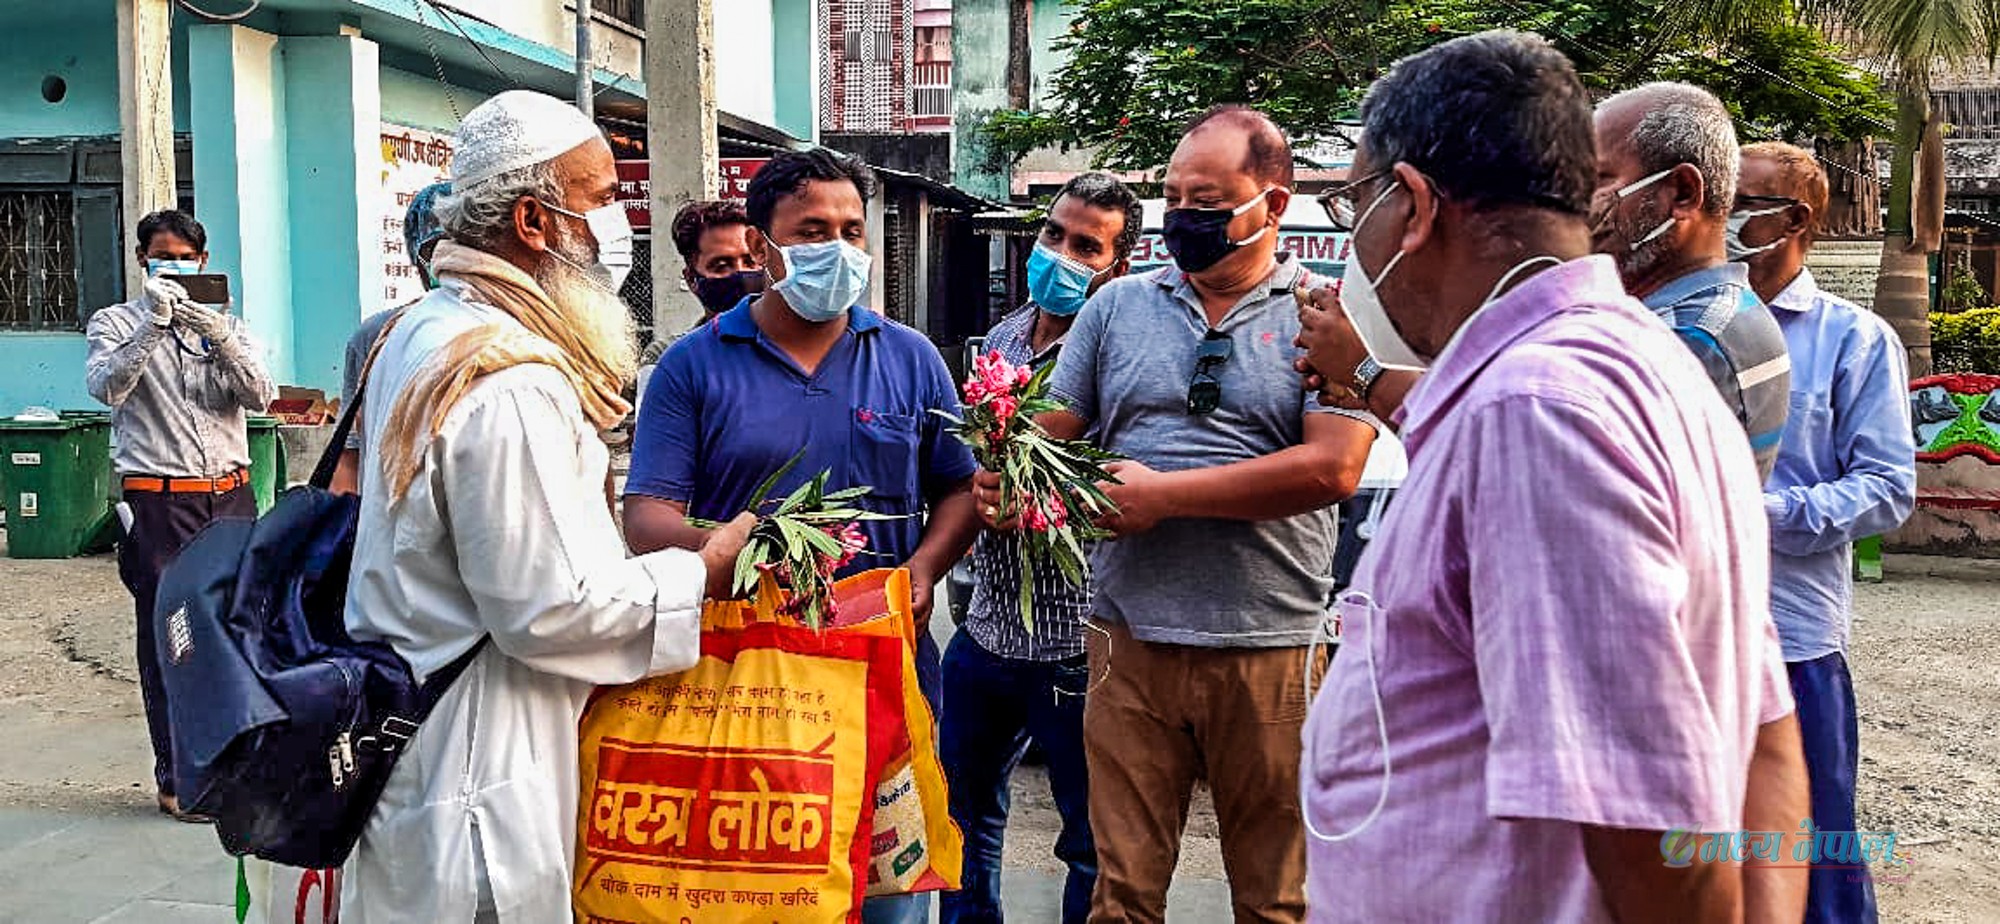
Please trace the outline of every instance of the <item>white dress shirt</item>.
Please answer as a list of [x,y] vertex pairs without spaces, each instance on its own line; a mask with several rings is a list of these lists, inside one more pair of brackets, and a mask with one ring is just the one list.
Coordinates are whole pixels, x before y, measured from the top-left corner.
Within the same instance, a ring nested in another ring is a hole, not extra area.
[[250,464],[245,412],[263,412],[277,392],[259,358],[260,350],[239,318],[228,318],[231,334],[226,342],[208,343],[181,324],[165,328],[153,324],[151,308],[136,300],[101,308],[88,320],[86,382],[90,395],[111,408],[115,444],[112,464],[120,475],[148,475],[172,478],[218,478]]
[[674,549],[631,559],[602,493],[609,455],[564,376],[546,365],[520,365],[483,378],[451,409],[405,498],[391,507],[377,452],[393,399],[449,339],[478,325],[519,323],[500,311],[472,302],[469,288],[450,282],[410,309],[391,333],[365,386],[362,509],[347,603],[346,624],[357,637],[387,640],[424,677],[491,636],[491,642],[439,703],[404,753],[345,873],[342,918],[350,924],[495,921],[505,924],[564,924],[572,920],[570,900],[578,783],[578,719],[592,688],[689,668],[699,657],[699,613],[706,571],[695,553]]

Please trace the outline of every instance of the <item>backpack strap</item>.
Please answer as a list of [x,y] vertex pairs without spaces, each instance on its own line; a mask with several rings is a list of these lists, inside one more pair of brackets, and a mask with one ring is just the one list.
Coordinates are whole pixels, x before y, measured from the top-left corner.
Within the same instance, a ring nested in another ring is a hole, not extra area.
[[369,351],[357,383],[354,399],[343,409],[335,430],[308,482],[312,486],[324,490],[329,486],[356,420],[372,367],[389,334],[414,302],[395,309],[394,314],[378,334]]
[[399,751],[416,732],[443,696],[485,648],[490,639],[490,635],[482,635],[472,648],[435,672],[418,687],[411,714],[407,716],[391,715],[385,717],[379,725],[378,734],[384,744],[383,751]]

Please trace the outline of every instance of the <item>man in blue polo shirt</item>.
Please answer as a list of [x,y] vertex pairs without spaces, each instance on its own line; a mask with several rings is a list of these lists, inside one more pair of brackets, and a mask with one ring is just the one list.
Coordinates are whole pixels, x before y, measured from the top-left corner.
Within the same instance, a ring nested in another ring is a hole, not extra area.
[[[723,521],[745,509],[758,485],[803,449],[804,457],[773,489],[780,497],[823,470],[831,471],[830,487],[870,486],[862,507],[903,518],[863,523],[869,550],[841,573],[900,565],[910,568],[918,626],[917,668],[925,696],[937,707],[939,654],[927,628],[934,585],[967,550],[979,525],[969,489],[976,462],[932,411],[959,412],[954,382],[937,349],[919,333],[864,307],[871,259],[866,251],[865,204],[875,182],[866,166],[846,155],[819,149],[777,155],[758,172],[747,193],[750,250],[771,281],[765,291],[683,337],[662,357],[638,420],[625,503],[626,540],[634,550],[700,547],[707,532],[689,525],[688,517]],[[865,921],[922,919],[928,901],[870,902]]]

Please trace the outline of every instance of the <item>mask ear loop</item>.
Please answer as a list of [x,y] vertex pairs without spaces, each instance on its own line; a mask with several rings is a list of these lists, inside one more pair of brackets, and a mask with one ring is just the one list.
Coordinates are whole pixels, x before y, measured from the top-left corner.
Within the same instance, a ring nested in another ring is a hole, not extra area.
[[1111,670],[1114,637],[1106,630],[1092,621],[1085,619],[1082,624],[1085,630],[1098,633],[1104,637],[1106,649],[1104,657],[1104,671],[1101,677],[1088,681],[1084,691],[1077,693],[1071,693],[1058,687],[1052,687],[1052,699],[1059,707],[1062,696],[1067,695],[1086,698],[1104,684],[1108,680]]
[[1310,836],[1322,842],[1337,843],[1357,837],[1380,816],[1386,804],[1393,776],[1384,704],[1380,689],[1374,642],[1381,612],[1366,591],[1350,591],[1342,594],[1342,604],[1351,599],[1367,613],[1368,636],[1363,645],[1382,755],[1382,773],[1377,799],[1366,817],[1352,829],[1336,834],[1323,833],[1314,823],[1311,802],[1306,796],[1311,772],[1317,765],[1316,753],[1317,737],[1313,732],[1315,714],[1311,708],[1314,692],[1311,687],[1311,667],[1315,662],[1317,647],[1330,635],[1329,624],[1338,618],[1337,611],[1322,621],[1308,647],[1308,661],[1303,683],[1307,696],[1308,716],[1304,729],[1304,761],[1301,769],[1300,806],[1304,824]]

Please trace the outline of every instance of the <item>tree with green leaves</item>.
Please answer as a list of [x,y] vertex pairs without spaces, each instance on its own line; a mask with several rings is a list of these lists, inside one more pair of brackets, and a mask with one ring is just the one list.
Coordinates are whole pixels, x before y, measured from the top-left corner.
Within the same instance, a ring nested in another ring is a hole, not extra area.
[[1397,58],[1450,38],[1494,28],[1518,28],[1545,34],[1576,62],[1587,85],[1606,93],[1650,80],[1679,79],[1702,83],[1722,96],[1757,136],[1799,140],[1861,137],[1893,112],[1874,80],[1842,62],[1838,50],[1813,29],[1783,22],[1720,40],[1677,24],[1671,0],[1448,0],[1426,3],[1340,0],[1085,0],[1076,4],[1070,32],[1056,43],[1070,58],[1053,79],[1046,108],[997,112],[986,126],[1000,157],[1016,157],[1043,146],[1092,147],[1101,166],[1140,170],[1164,164],[1187,120],[1214,104],[1239,101],[1259,106],[1302,142],[1341,135],[1368,84]]
[[[1803,14],[1854,39],[1858,50],[1875,58],[1887,72],[1896,102],[1890,182],[1885,190],[1885,241],[1873,306],[1898,332],[1907,350],[1912,377],[1928,374],[1931,370],[1928,279],[1929,253],[1937,249],[1942,234],[1944,157],[1940,126],[1930,111],[1931,81],[1937,73],[1982,58],[1990,63],[2000,51],[2000,0],[1803,0]],[[1921,168],[1932,199],[1919,217],[1917,177]],[[1721,2],[1767,3],[1771,0],[1717,0]]]

